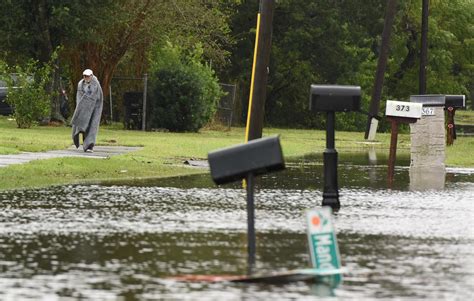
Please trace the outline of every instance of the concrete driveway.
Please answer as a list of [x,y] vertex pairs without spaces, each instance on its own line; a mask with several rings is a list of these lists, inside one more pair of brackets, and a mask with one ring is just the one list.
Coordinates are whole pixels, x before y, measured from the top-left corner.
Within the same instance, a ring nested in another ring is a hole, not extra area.
[[14,164],[21,164],[29,162],[33,160],[37,160],[54,158],[67,157],[82,157],[94,159],[105,159],[115,155],[118,155],[135,151],[141,150],[141,147],[108,146],[94,146],[94,153],[88,153],[84,152],[82,148],[76,149],[73,145],[69,148],[64,150],[56,150],[45,152],[24,152],[19,154],[5,155],[0,155],[0,168],[8,166]]

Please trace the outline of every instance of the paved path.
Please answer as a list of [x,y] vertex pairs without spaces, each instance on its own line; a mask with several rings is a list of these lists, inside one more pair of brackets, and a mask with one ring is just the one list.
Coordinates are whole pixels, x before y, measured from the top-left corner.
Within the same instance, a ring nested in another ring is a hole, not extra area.
[[108,158],[111,156],[118,155],[142,149],[141,147],[108,146],[96,146],[93,153],[87,153],[83,151],[82,147],[76,149],[73,145],[69,148],[64,150],[56,150],[45,152],[24,152],[19,154],[7,155],[0,155],[0,168],[3,167],[14,164],[21,164],[29,162],[33,160],[48,159],[52,158],[67,157],[82,157],[98,159],[103,159]]

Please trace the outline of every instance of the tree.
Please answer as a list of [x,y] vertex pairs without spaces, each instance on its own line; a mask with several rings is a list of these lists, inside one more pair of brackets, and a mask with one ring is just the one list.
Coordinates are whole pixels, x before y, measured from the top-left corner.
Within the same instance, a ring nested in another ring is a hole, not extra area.
[[209,66],[202,63],[203,50],[201,45],[197,44],[194,49],[188,51],[180,47],[168,43],[163,47],[153,50],[150,56],[151,64],[151,74],[149,99],[152,112],[149,124],[151,128],[165,128],[171,131],[196,131],[209,122],[216,110],[218,102],[223,93],[221,90],[214,72]]
[[[269,83],[266,104],[266,124],[297,127],[322,127],[325,119],[308,112],[308,91],[311,83],[343,84],[361,85],[363,91],[362,109],[367,110],[370,96],[374,86],[374,76],[381,45],[380,34],[383,30],[386,1],[370,0],[366,1],[352,0],[321,1],[279,0],[275,11],[273,45],[270,63]],[[467,94],[470,87],[474,86],[472,69],[473,51],[472,21],[474,6],[471,0],[456,0],[452,1],[432,0],[430,6],[430,45],[427,88],[428,93],[442,93]],[[417,93],[419,66],[418,62],[421,27],[421,1],[398,0],[398,9],[394,17],[390,53],[387,58],[387,66],[384,78],[384,84],[379,97],[383,100],[388,99],[407,100],[410,95]],[[238,80],[242,90],[244,113],[248,96],[256,14],[258,7],[255,1],[243,1],[234,8],[238,13],[232,17],[233,36],[237,37],[237,44],[232,54],[233,65],[229,72],[230,76]],[[336,125],[341,129],[363,130],[366,125],[366,119],[363,115],[341,114]],[[379,125],[381,130],[388,130],[388,123],[382,120]],[[381,101],[379,109],[383,111],[386,102]]]
[[[83,36],[90,36],[90,24],[101,25],[104,21],[101,15],[115,2],[110,0],[97,3],[91,0],[77,1],[44,0],[24,1],[15,1],[1,0],[2,14],[0,18],[0,26],[3,30],[0,37],[1,41],[0,51],[4,52],[10,63],[20,64],[30,58],[36,59],[41,63],[49,62],[54,50],[67,41],[74,41]],[[59,58],[56,62],[53,75],[47,88],[49,94],[53,95],[51,102],[51,119],[63,120],[60,111],[59,86],[61,53]]]
[[[474,16],[474,6],[470,0],[454,0],[449,2],[441,1],[430,1],[429,42],[428,65],[426,69],[426,92],[430,94],[469,94],[469,86],[473,84],[474,72],[474,41],[472,20]],[[390,75],[387,81],[387,93],[395,99],[407,99],[409,95],[418,93],[418,84],[419,63],[417,59],[420,52],[419,48],[421,36],[421,1],[415,3],[404,0],[402,4],[402,8],[398,24],[395,28],[393,47],[393,53],[389,65]]]
[[[0,52],[14,54],[15,60],[20,61],[27,57],[31,57],[43,60],[50,57],[55,46],[62,45],[64,50],[60,53],[60,64],[65,66],[75,87],[75,79],[79,78],[83,69],[92,68],[100,80],[106,95],[110,81],[117,67],[123,58],[139,58],[138,62],[128,60],[128,64],[138,64],[141,70],[146,69],[146,53],[154,43],[166,40],[166,35],[171,39],[188,41],[188,45],[194,45],[196,40],[201,41],[205,51],[205,57],[212,61],[215,66],[223,66],[226,62],[226,52],[223,47],[230,43],[225,15],[219,9],[220,1],[214,0],[203,1],[185,0],[176,1],[158,0],[106,0],[102,1],[82,0],[67,1],[55,0],[35,0],[31,2],[0,0],[3,13],[0,17],[0,27],[2,31]],[[54,112],[59,112],[59,105],[53,99],[52,106]],[[139,55],[125,56],[130,53],[135,53]],[[22,53],[16,53],[19,48]],[[19,32],[24,34],[18,37]]]
[[[370,9],[368,5],[360,8],[360,1],[315,1],[288,0],[277,2],[274,19],[273,44],[270,62],[269,82],[266,103],[266,124],[282,126],[305,126],[318,127],[323,125],[324,117],[309,113],[308,102],[309,88],[311,83],[327,83],[354,84],[367,73],[365,66],[366,61],[372,62],[374,58],[371,52],[373,41],[366,36],[367,28],[377,27],[380,17],[378,1],[372,1]],[[242,83],[244,107],[248,98],[248,84],[250,77],[251,58],[254,35],[255,18],[258,8],[253,1],[242,2],[238,9],[239,13],[233,21],[232,27],[240,31],[233,34],[240,37],[232,60],[238,61],[233,70]],[[345,127],[344,123],[340,122],[339,127]],[[350,8],[344,7],[350,4]]]

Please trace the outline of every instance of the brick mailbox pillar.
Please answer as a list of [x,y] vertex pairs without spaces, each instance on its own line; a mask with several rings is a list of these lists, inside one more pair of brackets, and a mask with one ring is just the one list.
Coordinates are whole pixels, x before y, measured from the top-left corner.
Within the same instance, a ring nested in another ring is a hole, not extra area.
[[411,146],[410,181],[410,189],[415,190],[442,189],[445,183],[445,151],[446,147],[445,116],[444,110],[445,102],[445,95],[411,95],[410,102],[423,103],[422,115],[420,120],[416,123],[410,124],[411,134]]

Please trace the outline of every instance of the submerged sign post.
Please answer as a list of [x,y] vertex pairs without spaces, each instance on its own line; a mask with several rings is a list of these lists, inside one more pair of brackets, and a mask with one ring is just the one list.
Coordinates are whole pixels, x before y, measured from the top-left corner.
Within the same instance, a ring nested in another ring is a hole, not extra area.
[[308,240],[312,265],[314,269],[338,276],[337,282],[340,282],[342,278],[341,274],[341,264],[339,251],[336,237],[335,228],[332,221],[332,208],[325,206],[321,208],[309,210],[306,216],[307,222]]

